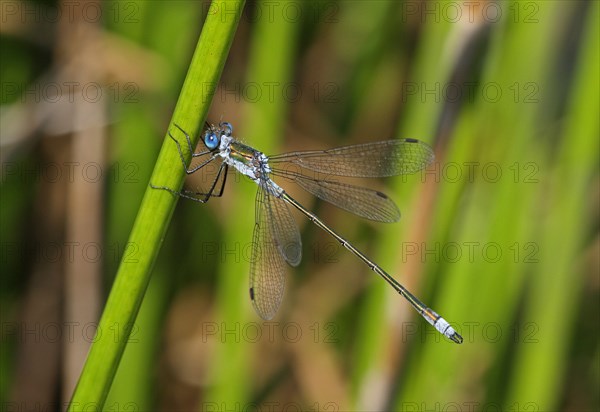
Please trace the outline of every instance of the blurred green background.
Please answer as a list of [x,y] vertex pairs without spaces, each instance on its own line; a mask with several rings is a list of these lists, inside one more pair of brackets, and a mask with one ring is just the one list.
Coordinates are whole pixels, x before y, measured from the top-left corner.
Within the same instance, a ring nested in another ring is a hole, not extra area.
[[[220,84],[216,88],[209,121],[231,121],[237,138],[269,154],[404,137],[420,138],[435,147],[437,161],[424,173],[380,182],[357,182],[384,190],[398,203],[404,218],[392,226],[366,222],[289,186],[290,193],[382,266],[452,324],[466,338],[461,347],[444,340],[389,287],[328,236],[298,215],[304,246],[303,263],[289,272],[285,300],[275,320],[264,323],[253,311],[247,291],[256,186],[231,173],[224,196],[205,205],[180,200],[105,408],[109,410],[176,410],[231,411],[288,410],[513,411],[594,410],[600,409],[599,186],[599,2],[588,1],[321,1],[264,1],[247,2]],[[1,344],[0,403],[2,410],[63,409],[77,380],[119,261],[136,250],[126,243],[206,14],[228,3],[193,1],[51,2],[0,2],[1,148]],[[206,174],[188,178],[190,190],[207,184]],[[117,335],[122,324],[100,333]]]

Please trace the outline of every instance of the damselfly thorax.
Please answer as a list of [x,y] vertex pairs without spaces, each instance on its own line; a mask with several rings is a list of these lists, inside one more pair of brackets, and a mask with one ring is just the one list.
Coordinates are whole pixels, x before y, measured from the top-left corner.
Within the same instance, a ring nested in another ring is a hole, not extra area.
[[232,167],[258,184],[269,182],[267,186],[271,188],[280,195],[281,188],[272,181],[269,175],[271,171],[268,162],[268,157],[263,153],[251,147],[240,142],[231,136],[231,125],[226,122],[224,127],[218,127],[213,126],[209,129],[209,133],[221,134],[220,143],[218,147],[218,155],[222,158],[224,163]]

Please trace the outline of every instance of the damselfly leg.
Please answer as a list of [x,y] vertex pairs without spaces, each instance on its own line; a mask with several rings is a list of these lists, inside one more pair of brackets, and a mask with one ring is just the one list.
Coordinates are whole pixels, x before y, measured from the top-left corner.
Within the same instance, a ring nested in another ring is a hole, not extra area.
[[[165,186],[156,186],[150,183],[150,186],[154,189],[159,189],[167,191],[175,195],[201,203],[206,203],[212,197],[221,197],[223,193],[228,173],[228,163],[222,162],[214,179],[208,191],[204,192],[187,190],[177,191]],[[191,169],[188,169],[181,147],[179,143],[169,129],[168,134],[175,143],[181,159],[184,169],[187,174],[191,174],[201,169],[219,158],[218,154],[210,150],[195,152],[188,133],[183,130],[178,124],[173,124],[185,135],[189,149],[193,158],[211,154],[210,158]],[[222,175],[220,188],[216,194],[214,191]]]
[[[207,164],[216,159],[218,155],[214,154],[207,160],[199,165],[196,166],[191,169],[188,169],[180,144],[177,140],[172,134],[169,129],[168,134],[175,143],[183,165],[185,170],[187,174],[192,174],[198,170],[202,168]],[[194,148],[193,148],[189,134],[183,130],[180,126],[174,123],[175,127],[176,127],[185,135],[189,150],[191,154],[192,158],[203,156],[211,153],[211,150],[207,150],[198,152],[194,152]]]

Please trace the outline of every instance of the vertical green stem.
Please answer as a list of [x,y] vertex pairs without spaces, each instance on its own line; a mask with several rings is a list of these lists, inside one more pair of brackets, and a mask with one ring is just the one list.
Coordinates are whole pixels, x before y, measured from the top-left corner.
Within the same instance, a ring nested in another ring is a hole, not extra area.
[[[148,187],[144,196],[113,286],[99,324],[97,332],[69,407],[68,411],[88,410],[91,406],[99,410],[103,406],[127,343],[149,281],[153,266],[178,199],[165,191],[154,190]],[[245,0],[224,0],[212,2],[170,124],[176,123],[189,133],[195,146],[205,119],[241,15]],[[151,178],[152,183],[177,189],[181,187],[185,177],[178,154],[169,138],[166,137]]]

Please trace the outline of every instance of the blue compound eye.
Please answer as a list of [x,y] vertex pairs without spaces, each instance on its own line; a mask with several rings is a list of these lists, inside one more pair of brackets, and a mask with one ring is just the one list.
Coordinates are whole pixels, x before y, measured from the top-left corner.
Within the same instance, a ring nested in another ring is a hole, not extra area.
[[217,148],[219,145],[219,139],[214,132],[210,131],[205,133],[204,140],[205,145],[206,145],[209,150],[213,150]]

